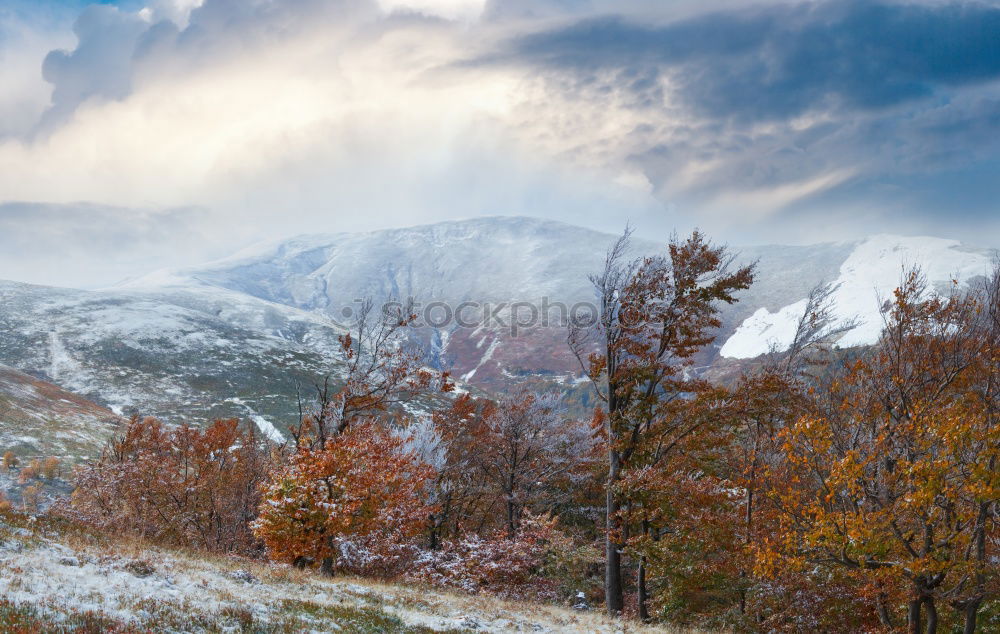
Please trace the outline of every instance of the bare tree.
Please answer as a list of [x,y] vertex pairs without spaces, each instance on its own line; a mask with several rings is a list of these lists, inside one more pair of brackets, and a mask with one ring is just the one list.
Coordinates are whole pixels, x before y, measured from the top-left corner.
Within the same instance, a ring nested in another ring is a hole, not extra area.
[[844,335],[860,324],[856,316],[840,321],[836,317],[836,307],[832,297],[840,286],[828,283],[820,283],[811,289],[806,301],[806,305],[798,321],[793,339],[783,356],[784,370],[790,372],[801,371],[805,365],[813,365],[822,361],[816,356],[827,356],[832,346]]
[[407,330],[416,319],[412,304],[388,304],[376,313],[372,299],[367,299],[360,305],[357,322],[352,331],[338,337],[340,359],[343,363],[345,376],[341,386],[334,390],[332,378],[328,376],[316,388],[316,407],[306,412],[300,402],[300,422],[290,430],[296,446],[322,447],[332,437],[341,433],[355,421],[385,414],[394,406],[409,401],[417,395],[429,391],[448,391],[452,389],[447,373],[437,373],[426,368],[418,354],[407,350],[405,346]]

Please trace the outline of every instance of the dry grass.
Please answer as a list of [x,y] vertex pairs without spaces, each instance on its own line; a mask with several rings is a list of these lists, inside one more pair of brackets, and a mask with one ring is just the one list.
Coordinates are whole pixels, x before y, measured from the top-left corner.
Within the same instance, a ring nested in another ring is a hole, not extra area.
[[506,600],[487,595],[470,595],[417,585],[407,585],[344,577],[332,579],[288,566],[207,554],[199,551],[160,548],[135,538],[112,538],[62,520],[44,517],[34,521],[14,513],[0,518],[0,597],[7,599],[0,608],[0,622],[27,632],[52,630],[55,624],[66,624],[60,631],[107,631],[300,632],[305,631],[394,632],[472,631],[483,632],[533,631],[556,632],[689,633],[694,631],[615,620],[595,611],[580,612],[554,605]]

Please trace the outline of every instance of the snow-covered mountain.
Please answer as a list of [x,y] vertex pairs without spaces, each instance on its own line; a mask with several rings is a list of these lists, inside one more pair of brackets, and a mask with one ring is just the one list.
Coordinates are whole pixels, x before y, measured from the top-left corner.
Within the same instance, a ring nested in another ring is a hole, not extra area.
[[[297,412],[296,390],[338,370],[330,352],[358,299],[415,298],[433,323],[416,332],[428,361],[474,386],[499,391],[513,383],[561,384],[586,399],[586,387],[579,384],[579,366],[568,350],[558,310],[552,309],[550,323],[511,331],[512,303],[570,306],[595,300],[587,275],[599,271],[612,235],[560,223],[524,218],[484,218],[377,232],[300,237],[256,248],[203,266],[158,272],[104,291],[82,291],[0,282],[0,363],[54,383],[122,413],[137,411],[174,420],[204,421],[214,416],[240,416],[256,420],[266,432],[293,420]],[[994,252],[940,239],[880,235],[858,241],[814,245],[734,248],[741,262],[758,261],[758,279],[736,305],[725,307],[717,345],[698,360],[699,367],[717,367],[785,345],[811,289],[822,282],[835,283],[838,316],[858,319],[860,326],[846,336],[841,345],[871,344],[879,334],[878,303],[898,284],[904,265],[921,265],[934,285],[967,284],[988,271]],[[463,323],[441,320],[445,305],[455,311],[462,302],[477,302]],[[634,240],[635,255],[663,252],[665,243]],[[470,323],[486,314],[494,318],[490,324]]]
[[[587,276],[599,270],[612,235],[561,223],[527,218],[495,217],[365,233],[308,236],[265,245],[204,266],[154,274],[127,284],[127,288],[198,287],[222,288],[301,309],[340,316],[361,298],[416,298],[422,306],[442,301],[453,308],[468,300],[488,304],[493,312],[499,303],[562,303],[568,307],[595,299]],[[837,314],[845,319],[855,317],[860,325],[840,342],[847,346],[872,343],[879,333],[879,303],[898,283],[904,266],[921,265],[932,284],[944,285],[954,278],[963,284],[988,271],[993,252],[966,247],[955,241],[935,238],[880,235],[857,241],[800,246],[735,247],[740,262],[758,262],[758,279],[737,305],[724,308],[723,324],[716,349],[700,362],[711,363],[716,357],[747,358],[787,345],[810,290],[820,283],[835,283]],[[498,388],[512,379],[532,374],[563,376],[568,380],[580,369],[564,344],[565,330],[560,325],[524,329],[515,337],[508,326],[519,317],[508,308],[495,311],[501,322],[464,328],[453,321],[423,333],[429,358],[463,378],[487,388]],[[636,255],[662,252],[664,244],[636,239],[633,244]]]
[[[898,286],[904,271],[918,265],[931,286],[944,293],[952,283],[965,286],[988,273],[993,261],[993,254],[988,250],[967,248],[957,241],[930,237],[905,237],[889,235],[877,235],[852,244],[852,249],[837,271],[828,274],[827,279],[835,289],[831,295],[835,319],[843,323],[853,319],[856,325],[837,342],[842,348],[872,344],[878,339],[883,323],[880,308]],[[720,350],[721,356],[732,358],[751,358],[767,352],[772,348],[785,351],[791,343],[798,321],[805,309],[806,301],[804,297],[773,311],[762,305],[725,340]]]
[[50,381],[125,414],[136,412],[163,417],[174,422],[202,423],[214,417],[259,417],[266,432],[268,422],[283,427],[295,417],[297,381],[306,389],[322,375],[338,372],[329,355],[340,332],[321,316],[227,290],[204,288],[116,291],[85,291],[0,282],[0,362]]

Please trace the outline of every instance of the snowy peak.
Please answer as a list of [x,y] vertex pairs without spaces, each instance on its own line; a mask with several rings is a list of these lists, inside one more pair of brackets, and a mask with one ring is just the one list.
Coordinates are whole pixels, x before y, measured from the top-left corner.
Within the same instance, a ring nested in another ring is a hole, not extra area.
[[[991,252],[963,247],[959,241],[930,237],[906,237],[890,235],[876,235],[856,244],[831,281],[835,289],[832,298],[836,319],[842,323],[854,319],[858,325],[839,340],[839,345],[846,347],[872,344],[878,339],[882,326],[880,308],[883,302],[899,284],[904,271],[915,266],[920,267],[933,288],[944,290],[954,281],[963,286],[988,273],[992,261]],[[783,350],[790,346],[799,319],[806,307],[806,297],[785,305],[773,312],[764,307],[758,309],[738,327],[721,348],[720,355],[732,358],[751,358],[766,353],[772,348]]]
[[[335,316],[362,298],[414,298],[425,305],[431,302],[536,302],[542,298],[570,305],[595,298],[587,277],[601,268],[606,250],[616,236],[562,223],[519,217],[491,217],[380,231],[302,236],[257,247],[200,267],[148,276],[130,286],[183,285],[217,288],[305,310]],[[859,325],[840,341],[845,346],[872,343],[880,331],[879,300],[897,286],[904,266],[921,265],[933,285],[940,286],[954,278],[964,282],[986,272],[991,252],[964,247],[957,241],[939,238],[875,235],[860,241],[802,246],[775,245],[735,248],[741,262],[758,262],[758,278],[736,305],[722,307],[720,345],[697,362],[710,365],[716,357],[749,358],[789,344],[810,290],[822,283],[834,283],[838,318],[855,318]],[[565,333],[558,329],[536,329],[516,339],[483,329],[462,329],[451,325],[432,335],[426,343],[434,362],[489,389],[515,375],[541,373],[570,376],[579,369],[564,349]],[[664,241],[634,240],[635,255],[663,252]]]
[[259,298],[306,309],[337,309],[363,297],[386,298],[413,297],[422,301],[440,300],[513,301],[555,297],[588,298],[592,295],[587,277],[599,263],[612,237],[607,234],[557,222],[519,217],[494,217],[372,232],[302,236],[245,250],[229,258],[188,269],[158,272],[127,283],[126,288],[158,287],[191,284],[209,285],[246,293]]

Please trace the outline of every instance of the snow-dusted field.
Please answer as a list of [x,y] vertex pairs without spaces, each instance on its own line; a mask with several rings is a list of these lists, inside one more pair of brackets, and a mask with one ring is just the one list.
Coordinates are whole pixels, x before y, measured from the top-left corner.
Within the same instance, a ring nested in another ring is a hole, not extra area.
[[99,622],[101,629],[152,631],[357,632],[418,632],[441,631],[513,632],[617,632],[670,631],[613,622],[599,614],[551,606],[503,601],[489,597],[456,595],[423,588],[381,584],[359,579],[329,579],[283,566],[163,550],[134,543],[100,544],[83,536],[61,535],[40,526],[46,521],[8,520],[0,520],[0,626],[20,623],[19,618],[43,620],[45,630]]

